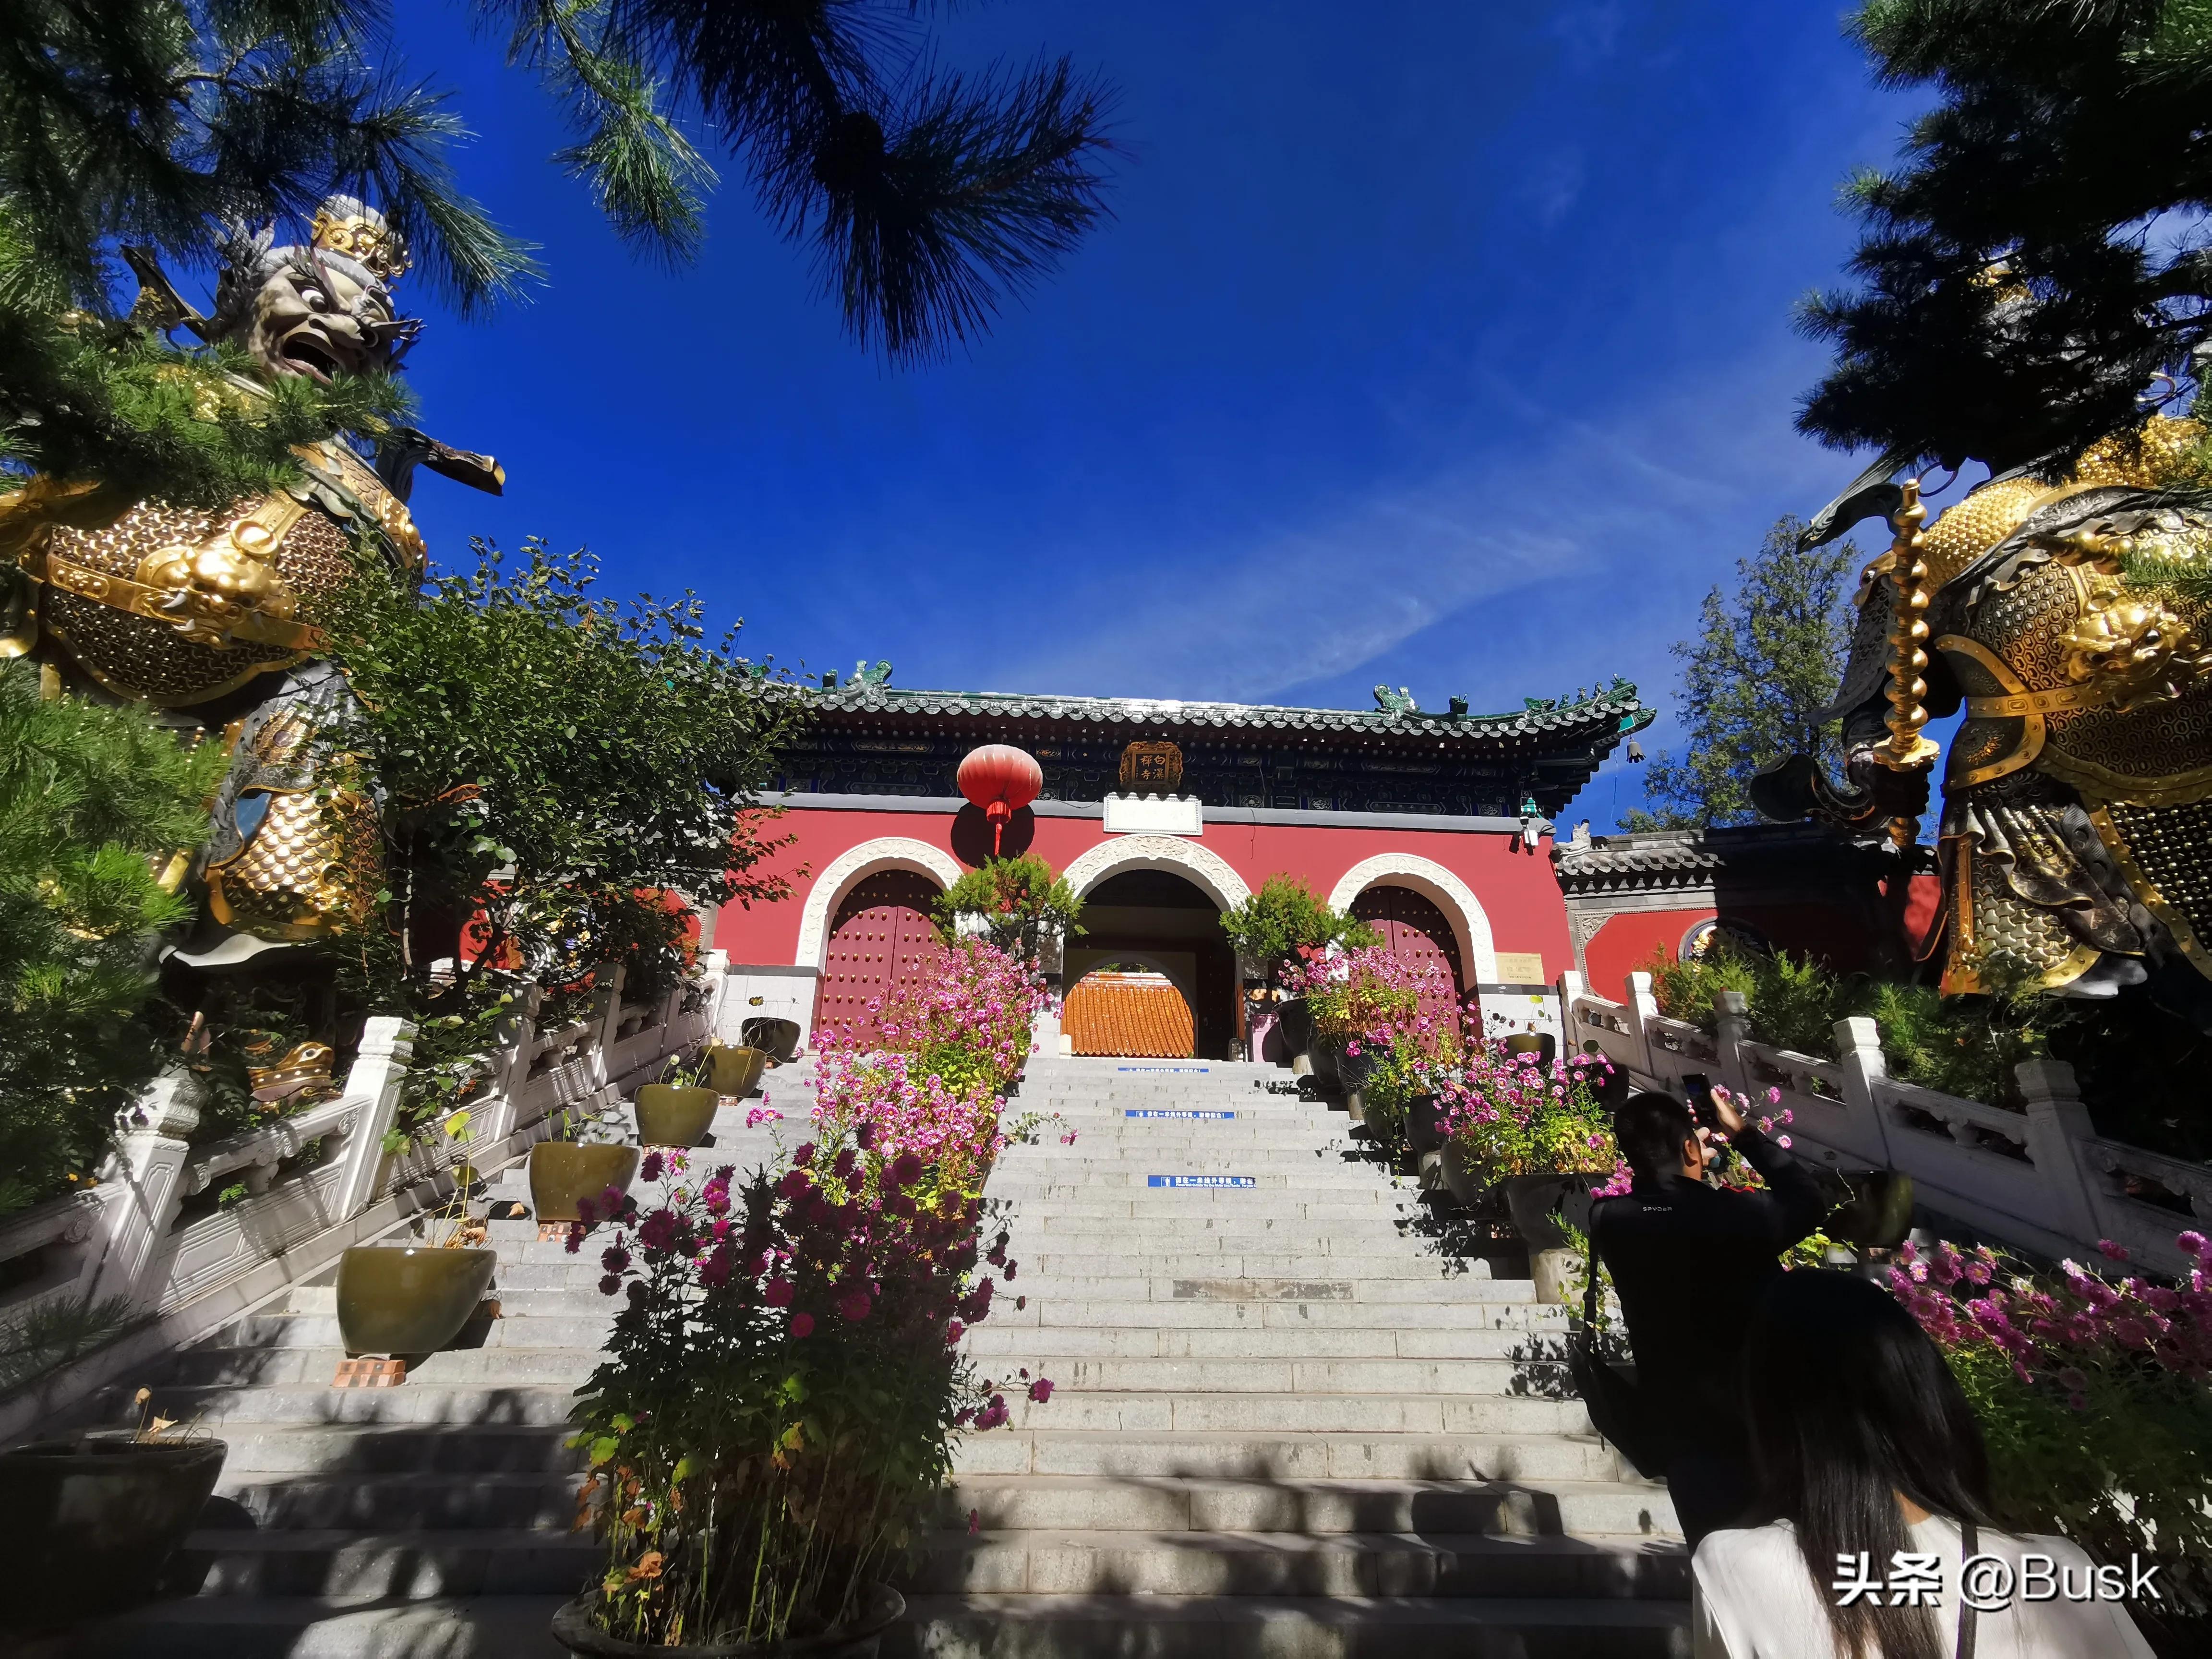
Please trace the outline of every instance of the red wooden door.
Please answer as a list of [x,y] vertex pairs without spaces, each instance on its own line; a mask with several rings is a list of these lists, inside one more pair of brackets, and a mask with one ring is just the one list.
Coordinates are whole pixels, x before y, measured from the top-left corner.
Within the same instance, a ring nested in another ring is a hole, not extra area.
[[865,1038],[875,1036],[878,1025],[870,1004],[878,1003],[915,974],[917,960],[925,955],[937,937],[929,913],[939,890],[926,878],[910,872],[889,871],[866,878],[848,895],[834,919],[815,1014],[817,1030],[832,1028]]
[[1432,963],[1441,969],[1442,987],[1424,1000],[1424,1011],[1439,1018],[1455,1030],[1459,1014],[1459,994],[1462,983],[1459,951],[1454,931],[1438,907],[1421,894],[1403,887],[1376,884],[1363,890],[1353,900],[1352,914],[1374,928],[1394,956],[1417,964]]

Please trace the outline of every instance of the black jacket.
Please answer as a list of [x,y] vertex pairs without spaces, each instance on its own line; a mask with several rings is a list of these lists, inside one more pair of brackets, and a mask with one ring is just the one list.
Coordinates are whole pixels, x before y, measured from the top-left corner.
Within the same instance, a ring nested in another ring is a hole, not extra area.
[[1638,1386],[1658,1434],[1672,1444],[1740,1437],[1737,1369],[1758,1299],[1778,1268],[1778,1254],[1818,1229],[1831,1198],[1814,1172],[1748,1125],[1733,1141],[1768,1184],[1764,1193],[1730,1193],[1669,1174],[1652,1191],[1640,1176],[1632,1194],[1600,1201],[1591,1209],[1592,1246],[1609,1272],[1620,1301],[1637,1364]]

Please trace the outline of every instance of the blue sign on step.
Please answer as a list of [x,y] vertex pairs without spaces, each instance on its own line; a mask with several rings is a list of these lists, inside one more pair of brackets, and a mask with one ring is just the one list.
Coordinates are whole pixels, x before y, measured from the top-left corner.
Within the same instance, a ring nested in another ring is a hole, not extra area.
[[1120,1066],[1116,1067],[1117,1072],[1149,1073],[1202,1073],[1210,1072],[1210,1067],[1206,1066]]
[[1125,1118],[1195,1120],[1215,1121],[1234,1119],[1237,1115],[1234,1110],[1215,1109],[1125,1109]]
[[1249,1188],[1256,1186],[1256,1178],[1248,1176],[1208,1175],[1152,1175],[1147,1177],[1148,1188]]

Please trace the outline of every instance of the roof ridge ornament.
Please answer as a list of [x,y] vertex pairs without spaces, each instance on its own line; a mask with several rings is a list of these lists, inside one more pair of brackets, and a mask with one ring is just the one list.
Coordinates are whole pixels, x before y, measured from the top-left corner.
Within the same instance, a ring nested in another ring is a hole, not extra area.
[[1398,714],[1416,714],[1421,711],[1409,689],[1402,686],[1393,691],[1386,686],[1379,684],[1373,688],[1373,695],[1378,708],[1384,712]]

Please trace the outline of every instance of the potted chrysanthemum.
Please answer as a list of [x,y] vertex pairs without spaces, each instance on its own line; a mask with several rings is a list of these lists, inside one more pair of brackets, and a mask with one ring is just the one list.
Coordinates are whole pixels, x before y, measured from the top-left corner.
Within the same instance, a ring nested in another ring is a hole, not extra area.
[[1528,1250],[1540,1300],[1549,1302],[1571,1271],[1572,1255],[1558,1213],[1560,1200],[1590,1176],[1612,1172],[1617,1162],[1608,1114],[1599,1098],[1601,1082],[1611,1064],[1601,1056],[1584,1054],[1545,1063],[1538,1054],[1477,1044],[1462,1067],[1443,1082],[1444,1170],[1448,1184],[1462,1202],[1474,1203],[1488,1186],[1500,1186],[1514,1224]]

